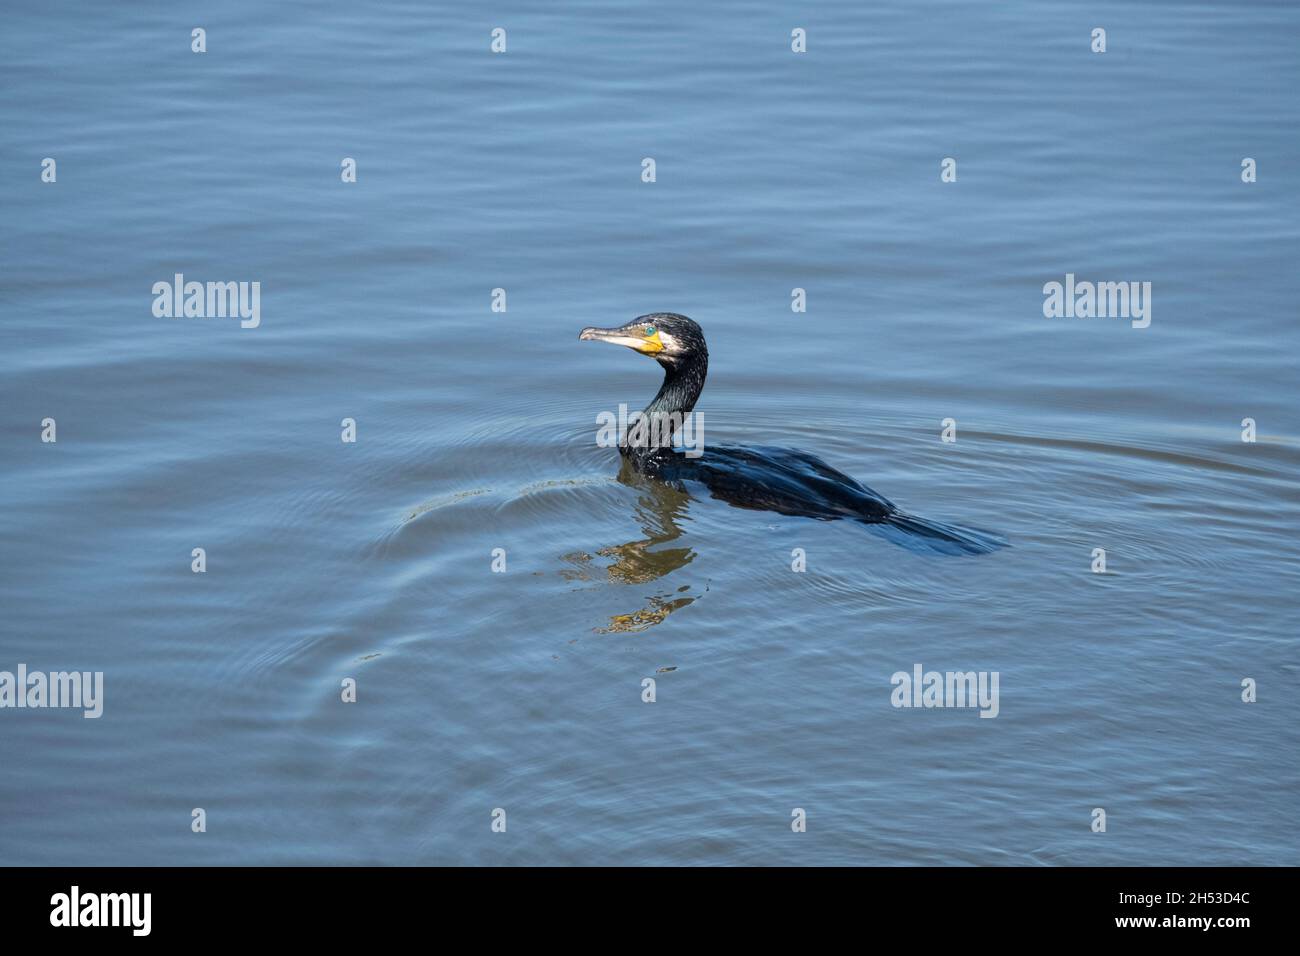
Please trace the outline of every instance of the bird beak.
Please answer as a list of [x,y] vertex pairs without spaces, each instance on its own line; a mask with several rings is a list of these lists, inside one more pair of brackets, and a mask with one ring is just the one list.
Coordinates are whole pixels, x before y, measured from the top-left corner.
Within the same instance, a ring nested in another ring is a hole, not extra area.
[[664,346],[657,330],[654,335],[649,337],[639,334],[631,334],[624,328],[599,328],[589,327],[583,329],[580,335],[580,340],[596,340],[624,346],[646,354],[652,354],[663,350]]

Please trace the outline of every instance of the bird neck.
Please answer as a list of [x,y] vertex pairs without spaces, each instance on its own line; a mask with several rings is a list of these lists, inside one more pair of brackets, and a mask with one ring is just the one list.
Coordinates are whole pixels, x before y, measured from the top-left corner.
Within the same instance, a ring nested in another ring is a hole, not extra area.
[[643,412],[648,415],[654,413],[685,415],[692,411],[702,391],[707,373],[707,354],[694,354],[687,359],[671,365],[665,365],[665,376],[659,391]]
[[665,376],[659,391],[642,412],[642,421],[649,432],[634,436],[622,449],[623,454],[639,459],[653,455],[657,449],[672,447],[674,434],[682,425],[683,419],[692,411],[703,388],[707,372],[707,352],[699,352],[677,363],[664,365]]

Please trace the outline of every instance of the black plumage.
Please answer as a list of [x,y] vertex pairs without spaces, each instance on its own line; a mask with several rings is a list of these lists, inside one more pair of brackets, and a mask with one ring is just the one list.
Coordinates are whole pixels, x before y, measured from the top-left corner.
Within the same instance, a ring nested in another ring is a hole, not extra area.
[[1005,546],[1005,540],[993,533],[934,522],[903,513],[888,499],[809,453],[793,449],[767,446],[739,447],[707,446],[698,458],[674,449],[672,436],[696,404],[707,376],[708,352],[702,330],[693,320],[675,313],[651,313],[617,329],[585,328],[579,337],[622,344],[655,358],[666,372],[662,386],[642,414],[647,422],[657,417],[666,426],[639,436],[633,428],[631,439],[620,446],[620,452],[642,475],[675,484],[700,483],[715,497],[737,507],[826,520],[849,519],[868,525],[893,541],[916,550],[955,554],[983,554]]

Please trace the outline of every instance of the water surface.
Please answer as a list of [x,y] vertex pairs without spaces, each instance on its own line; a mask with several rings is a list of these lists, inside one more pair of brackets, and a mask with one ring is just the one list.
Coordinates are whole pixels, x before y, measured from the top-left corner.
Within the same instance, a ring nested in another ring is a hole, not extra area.
[[[239,0],[197,12],[162,3],[10,10],[0,43],[3,240],[0,406],[0,668],[103,670],[106,712],[0,710],[0,863],[1294,864],[1300,732],[1292,711],[1300,566],[1296,279],[1300,12],[1290,3],[707,5],[256,4]],[[657,309],[690,314],[708,334],[712,371],[701,403],[707,442],[781,444],[811,450],[914,513],[1001,531],[1013,547],[973,560],[916,555],[853,526],[732,509],[699,493],[620,479],[616,454],[595,444],[597,413],[647,401],[659,382],[653,362],[576,336]],[[1000,672],[1000,714],[892,708],[889,676],[914,666]],[[1044,318],[1042,284],[1065,277],[1152,282],[1152,323]],[[151,286],[180,272],[193,279],[262,282],[261,323],[153,317]],[[1108,29],[1108,52],[1089,52],[1092,27]],[[494,26],[509,31],[505,55],[488,52]],[[808,54],[790,52],[792,28],[808,30]],[[940,183],[942,158],[958,159],[958,182]],[[208,53],[190,52],[192,27],[206,28]],[[340,182],[342,157],[357,159],[358,182]],[[1258,161],[1258,182],[1240,182],[1242,157]],[[45,156],[58,159],[57,184],[38,177]],[[1106,549],[1109,574],[1091,573],[1093,549]],[[1107,833],[1089,831],[1094,807],[1108,811]],[[792,808],[807,810],[808,832],[791,833]],[[1258,703],[1240,701],[1244,677],[1258,681]],[[45,417],[57,420],[57,444],[39,441]],[[807,290],[807,313],[791,312],[791,289]],[[492,289],[507,289],[507,312],[490,311]],[[342,419],[356,419],[358,442],[340,441]]]

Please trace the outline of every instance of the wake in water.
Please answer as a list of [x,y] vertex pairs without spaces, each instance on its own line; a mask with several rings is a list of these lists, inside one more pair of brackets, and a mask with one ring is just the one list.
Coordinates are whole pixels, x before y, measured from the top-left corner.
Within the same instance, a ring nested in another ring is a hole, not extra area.
[[857,519],[879,536],[916,553],[932,553],[954,555],[971,555],[986,554],[1010,546],[1003,536],[980,529],[968,528],[929,520],[900,512],[896,512],[883,521]]

